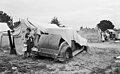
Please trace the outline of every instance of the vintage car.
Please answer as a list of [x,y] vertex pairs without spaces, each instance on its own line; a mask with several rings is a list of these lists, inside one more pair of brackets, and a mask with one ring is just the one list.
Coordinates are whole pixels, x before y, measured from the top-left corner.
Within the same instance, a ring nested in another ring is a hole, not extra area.
[[35,42],[33,43],[35,43],[35,47],[33,49],[32,47],[32,52],[37,55],[40,55],[54,58],[55,59],[61,61],[66,61],[68,60],[83,50],[87,50],[87,40],[83,38],[75,31],[69,28],[48,28],[44,33],[40,34],[36,34]]

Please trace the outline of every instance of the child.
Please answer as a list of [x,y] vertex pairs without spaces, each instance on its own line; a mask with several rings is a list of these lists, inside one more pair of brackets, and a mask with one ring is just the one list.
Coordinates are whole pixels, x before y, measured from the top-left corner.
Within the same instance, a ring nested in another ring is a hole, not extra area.
[[27,53],[29,58],[31,53],[31,48],[34,46],[33,37],[31,34],[31,29],[29,28],[26,29],[27,33],[26,32],[25,36],[27,47],[27,51],[25,53],[27,56]]

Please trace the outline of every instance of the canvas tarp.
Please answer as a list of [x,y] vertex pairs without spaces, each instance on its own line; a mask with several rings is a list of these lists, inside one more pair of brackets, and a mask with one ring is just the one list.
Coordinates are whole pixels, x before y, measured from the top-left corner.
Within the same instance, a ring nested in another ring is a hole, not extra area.
[[40,31],[52,34],[58,34],[62,36],[68,43],[71,47],[71,40],[74,40],[81,45],[86,45],[87,41],[87,40],[81,37],[77,32],[72,29],[66,28],[59,28],[56,24],[52,24],[40,23],[34,21],[30,21],[26,20],[28,21],[22,20],[21,19],[21,24],[16,28],[14,29],[15,31],[13,35],[15,39],[14,38],[16,50],[18,54],[22,55],[23,53],[22,49],[24,49],[24,41],[26,28],[29,27],[33,29],[33,28],[36,29],[37,29],[37,33],[40,34]]
[[67,41],[70,46],[71,46],[71,40],[75,40],[78,44],[82,45],[86,45],[87,44],[87,40],[81,37],[77,32],[72,29],[68,28],[48,28],[50,29],[46,29],[46,33],[55,34],[61,35],[63,38],[64,39]]
[[21,55],[25,52],[21,51],[24,49],[24,43],[23,45],[24,41],[23,42],[22,37],[17,37],[19,38],[16,37],[14,38],[15,46],[17,54]]
[[5,23],[0,23],[0,47],[9,47],[10,46],[9,41],[9,39],[7,31],[11,29],[6,25],[8,24]]
[[9,42],[9,38],[7,32],[2,33],[1,31],[0,36],[0,48],[9,47],[10,46]]
[[37,32],[43,31],[41,32],[46,32],[47,29],[52,28],[59,28],[56,24],[52,24],[40,23],[40,24],[35,26],[37,26]]
[[45,32],[52,34],[58,34],[62,36],[69,44],[71,47],[71,40],[74,40],[81,45],[86,45],[87,44],[87,40],[83,38],[74,30],[70,28],[61,28],[59,27],[55,24],[51,24],[39,23],[35,21],[32,21],[33,25],[34,23],[36,27],[37,25],[37,29],[38,35],[40,31]]
[[120,39],[120,32],[118,35],[118,39]]
[[[33,21],[29,20],[31,21],[23,19],[21,20],[20,21],[20,25],[18,27],[14,28],[15,32],[13,34],[15,43],[15,47],[18,54],[21,55],[25,52],[21,51],[24,49],[25,35],[27,27],[32,28],[30,29],[34,29],[31,31],[37,30],[37,33],[40,34],[40,31],[45,32],[47,28],[57,28],[59,27],[54,24],[41,23]],[[33,33],[34,33],[34,32],[33,31]]]
[[11,29],[7,26],[7,24],[6,23],[0,23],[0,32],[7,31]]
[[22,51],[24,48],[25,36],[26,30],[28,27],[32,29],[36,28],[35,27],[32,23],[27,20],[23,19],[21,19],[20,22],[20,24],[15,28],[14,29],[15,32],[13,33],[15,45],[16,50],[17,54],[21,55],[25,52]]
[[60,28],[55,24],[43,23],[37,22],[39,21],[31,20],[29,21],[32,22],[36,28],[37,30],[38,35],[40,31],[45,32],[46,32],[46,29],[51,28]]

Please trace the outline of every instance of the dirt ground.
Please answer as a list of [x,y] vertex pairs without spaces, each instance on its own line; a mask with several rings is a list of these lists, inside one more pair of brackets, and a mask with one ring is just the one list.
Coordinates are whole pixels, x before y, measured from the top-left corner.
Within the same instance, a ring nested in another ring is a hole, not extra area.
[[115,63],[113,57],[120,55],[120,43],[111,43],[106,42],[104,43],[88,43],[88,44],[90,47],[88,53],[83,52],[79,54],[74,57],[67,63],[63,63],[55,62],[52,58],[42,57],[43,56],[29,58],[25,58],[22,56],[9,55],[9,52],[1,50],[0,51],[0,74],[120,74],[120,65],[119,63]]

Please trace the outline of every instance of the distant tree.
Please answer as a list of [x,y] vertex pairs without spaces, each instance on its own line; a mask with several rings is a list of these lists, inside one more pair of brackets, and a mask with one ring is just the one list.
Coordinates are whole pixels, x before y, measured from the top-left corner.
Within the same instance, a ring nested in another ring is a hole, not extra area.
[[12,23],[13,21],[11,17],[2,11],[0,11],[0,22],[4,23],[8,23],[7,24],[10,29],[13,29],[14,27]]
[[83,29],[83,25],[82,27],[81,25],[80,30]]
[[113,23],[111,21],[107,20],[101,20],[103,21],[99,21],[101,22],[97,24],[97,26],[100,30],[101,28],[101,32],[102,30],[103,32],[107,30],[108,29],[113,29],[114,27]]
[[54,17],[51,21],[50,23],[52,24],[56,24],[59,28],[61,26],[60,22],[59,22],[57,17]]

